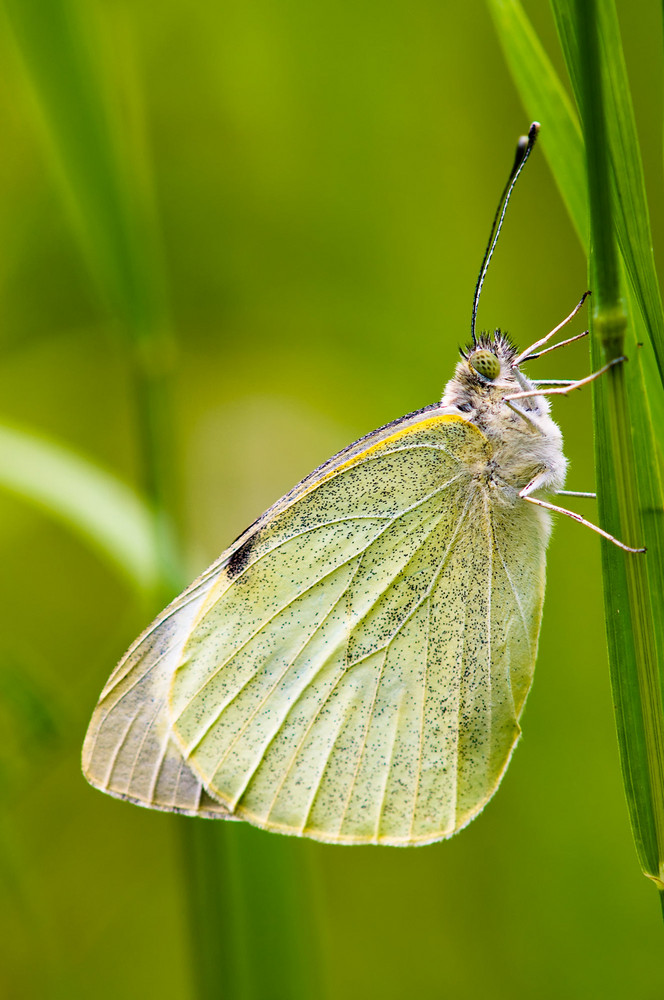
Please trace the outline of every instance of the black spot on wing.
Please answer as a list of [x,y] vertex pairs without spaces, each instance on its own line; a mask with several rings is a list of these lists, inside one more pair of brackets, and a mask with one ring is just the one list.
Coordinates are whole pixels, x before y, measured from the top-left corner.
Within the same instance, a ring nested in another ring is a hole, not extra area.
[[234,551],[230,557],[226,567],[226,572],[229,578],[232,579],[241,573],[248,563],[250,555],[254,545],[256,537],[256,532],[246,540],[238,549]]
[[247,565],[252,549],[261,530],[277,514],[288,508],[303,493],[303,487],[317,485],[316,480],[320,481],[339,464],[357,455],[365,444],[376,443],[388,436],[390,431],[399,429],[405,425],[414,425],[417,417],[425,418],[430,413],[440,409],[441,404],[436,402],[398,418],[363,436],[327,460],[302,480],[251,524],[233,543],[250,533],[250,537],[230,555],[226,568],[229,579],[234,579]]

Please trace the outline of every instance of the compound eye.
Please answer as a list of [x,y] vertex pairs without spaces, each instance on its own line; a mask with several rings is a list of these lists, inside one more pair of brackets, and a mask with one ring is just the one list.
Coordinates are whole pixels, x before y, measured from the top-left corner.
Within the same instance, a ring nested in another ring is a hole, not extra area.
[[496,355],[487,350],[479,350],[472,354],[469,360],[470,365],[482,376],[490,381],[494,380],[500,375],[501,365],[499,360]]

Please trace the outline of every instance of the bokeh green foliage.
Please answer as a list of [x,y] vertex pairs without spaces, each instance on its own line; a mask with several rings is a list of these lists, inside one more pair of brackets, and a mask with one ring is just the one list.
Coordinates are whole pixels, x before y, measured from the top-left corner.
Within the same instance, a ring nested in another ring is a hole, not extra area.
[[[489,224],[524,118],[484,4],[286,4],[86,4],[67,0],[58,26],[83,55],[75,93],[59,101],[58,120],[30,66],[40,57],[55,74],[54,25],[36,4],[6,4],[0,48],[7,84],[0,98],[4,143],[0,208],[1,416],[15,434],[48,436],[135,487],[151,511],[173,507],[189,576],[200,570],[267,505],[332,452],[379,424],[437,398],[468,332],[471,295]],[[1,597],[5,620],[0,647],[0,779],[6,805],[0,821],[0,874],[4,896],[0,977],[8,996],[192,996],[191,929],[205,953],[228,958],[236,972],[219,978],[218,996],[443,997],[659,996],[664,978],[651,958],[661,945],[649,886],[639,881],[620,780],[607,671],[598,544],[572,523],[555,527],[536,683],[524,719],[525,734],[498,797],[458,839],[422,849],[334,848],[265,834],[240,824],[207,824],[192,838],[192,821],[146,812],[96,794],[79,776],[78,753],[89,714],[112,665],[151,616],[151,576],[132,585],[65,524],[81,494],[73,482],[71,503],[31,475],[32,493],[0,492]],[[519,186],[484,293],[479,325],[505,327],[523,345],[556,324],[585,290],[585,259],[542,157],[536,152]],[[650,192],[655,245],[662,238],[658,8],[642,0],[625,10],[623,27]],[[556,405],[571,460],[570,488],[593,488],[589,398],[580,394]],[[84,156],[74,107],[98,98],[109,117]],[[588,351],[578,344],[536,368],[541,378],[586,373]],[[559,71],[563,71],[553,23],[544,4],[525,5]],[[94,192],[105,191],[120,212],[107,217],[114,244],[88,226],[103,214]],[[153,435],[168,444],[146,482],[144,458]],[[557,127],[536,110],[543,149]],[[207,871],[209,892],[190,900]],[[68,157],[56,137],[72,136]],[[175,573],[169,553],[160,575]]]

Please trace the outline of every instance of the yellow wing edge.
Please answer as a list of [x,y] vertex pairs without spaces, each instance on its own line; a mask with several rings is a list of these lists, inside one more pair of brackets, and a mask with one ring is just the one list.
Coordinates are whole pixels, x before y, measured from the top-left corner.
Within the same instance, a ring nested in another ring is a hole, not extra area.
[[227,562],[268,522],[337,474],[367,459],[372,454],[402,438],[415,429],[419,431],[446,423],[459,423],[470,429],[487,447],[488,439],[476,426],[457,414],[446,412],[439,403],[430,405],[396,419],[358,439],[332,456],[305,477],[246,528],[195,583],[201,581],[209,572]]

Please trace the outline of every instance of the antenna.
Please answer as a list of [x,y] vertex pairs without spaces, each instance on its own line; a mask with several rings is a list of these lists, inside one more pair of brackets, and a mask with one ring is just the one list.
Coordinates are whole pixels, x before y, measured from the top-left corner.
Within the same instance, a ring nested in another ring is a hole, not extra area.
[[479,300],[486,274],[501,231],[508,203],[517,180],[534,146],[540,127],[539,122],[532,122],[528,134],[519,138],[514,162],[505,187],[501,195],[491,228],[490,234],[477,281],[474,294],[471,324],[472,343],[476,343],[475,327]]

